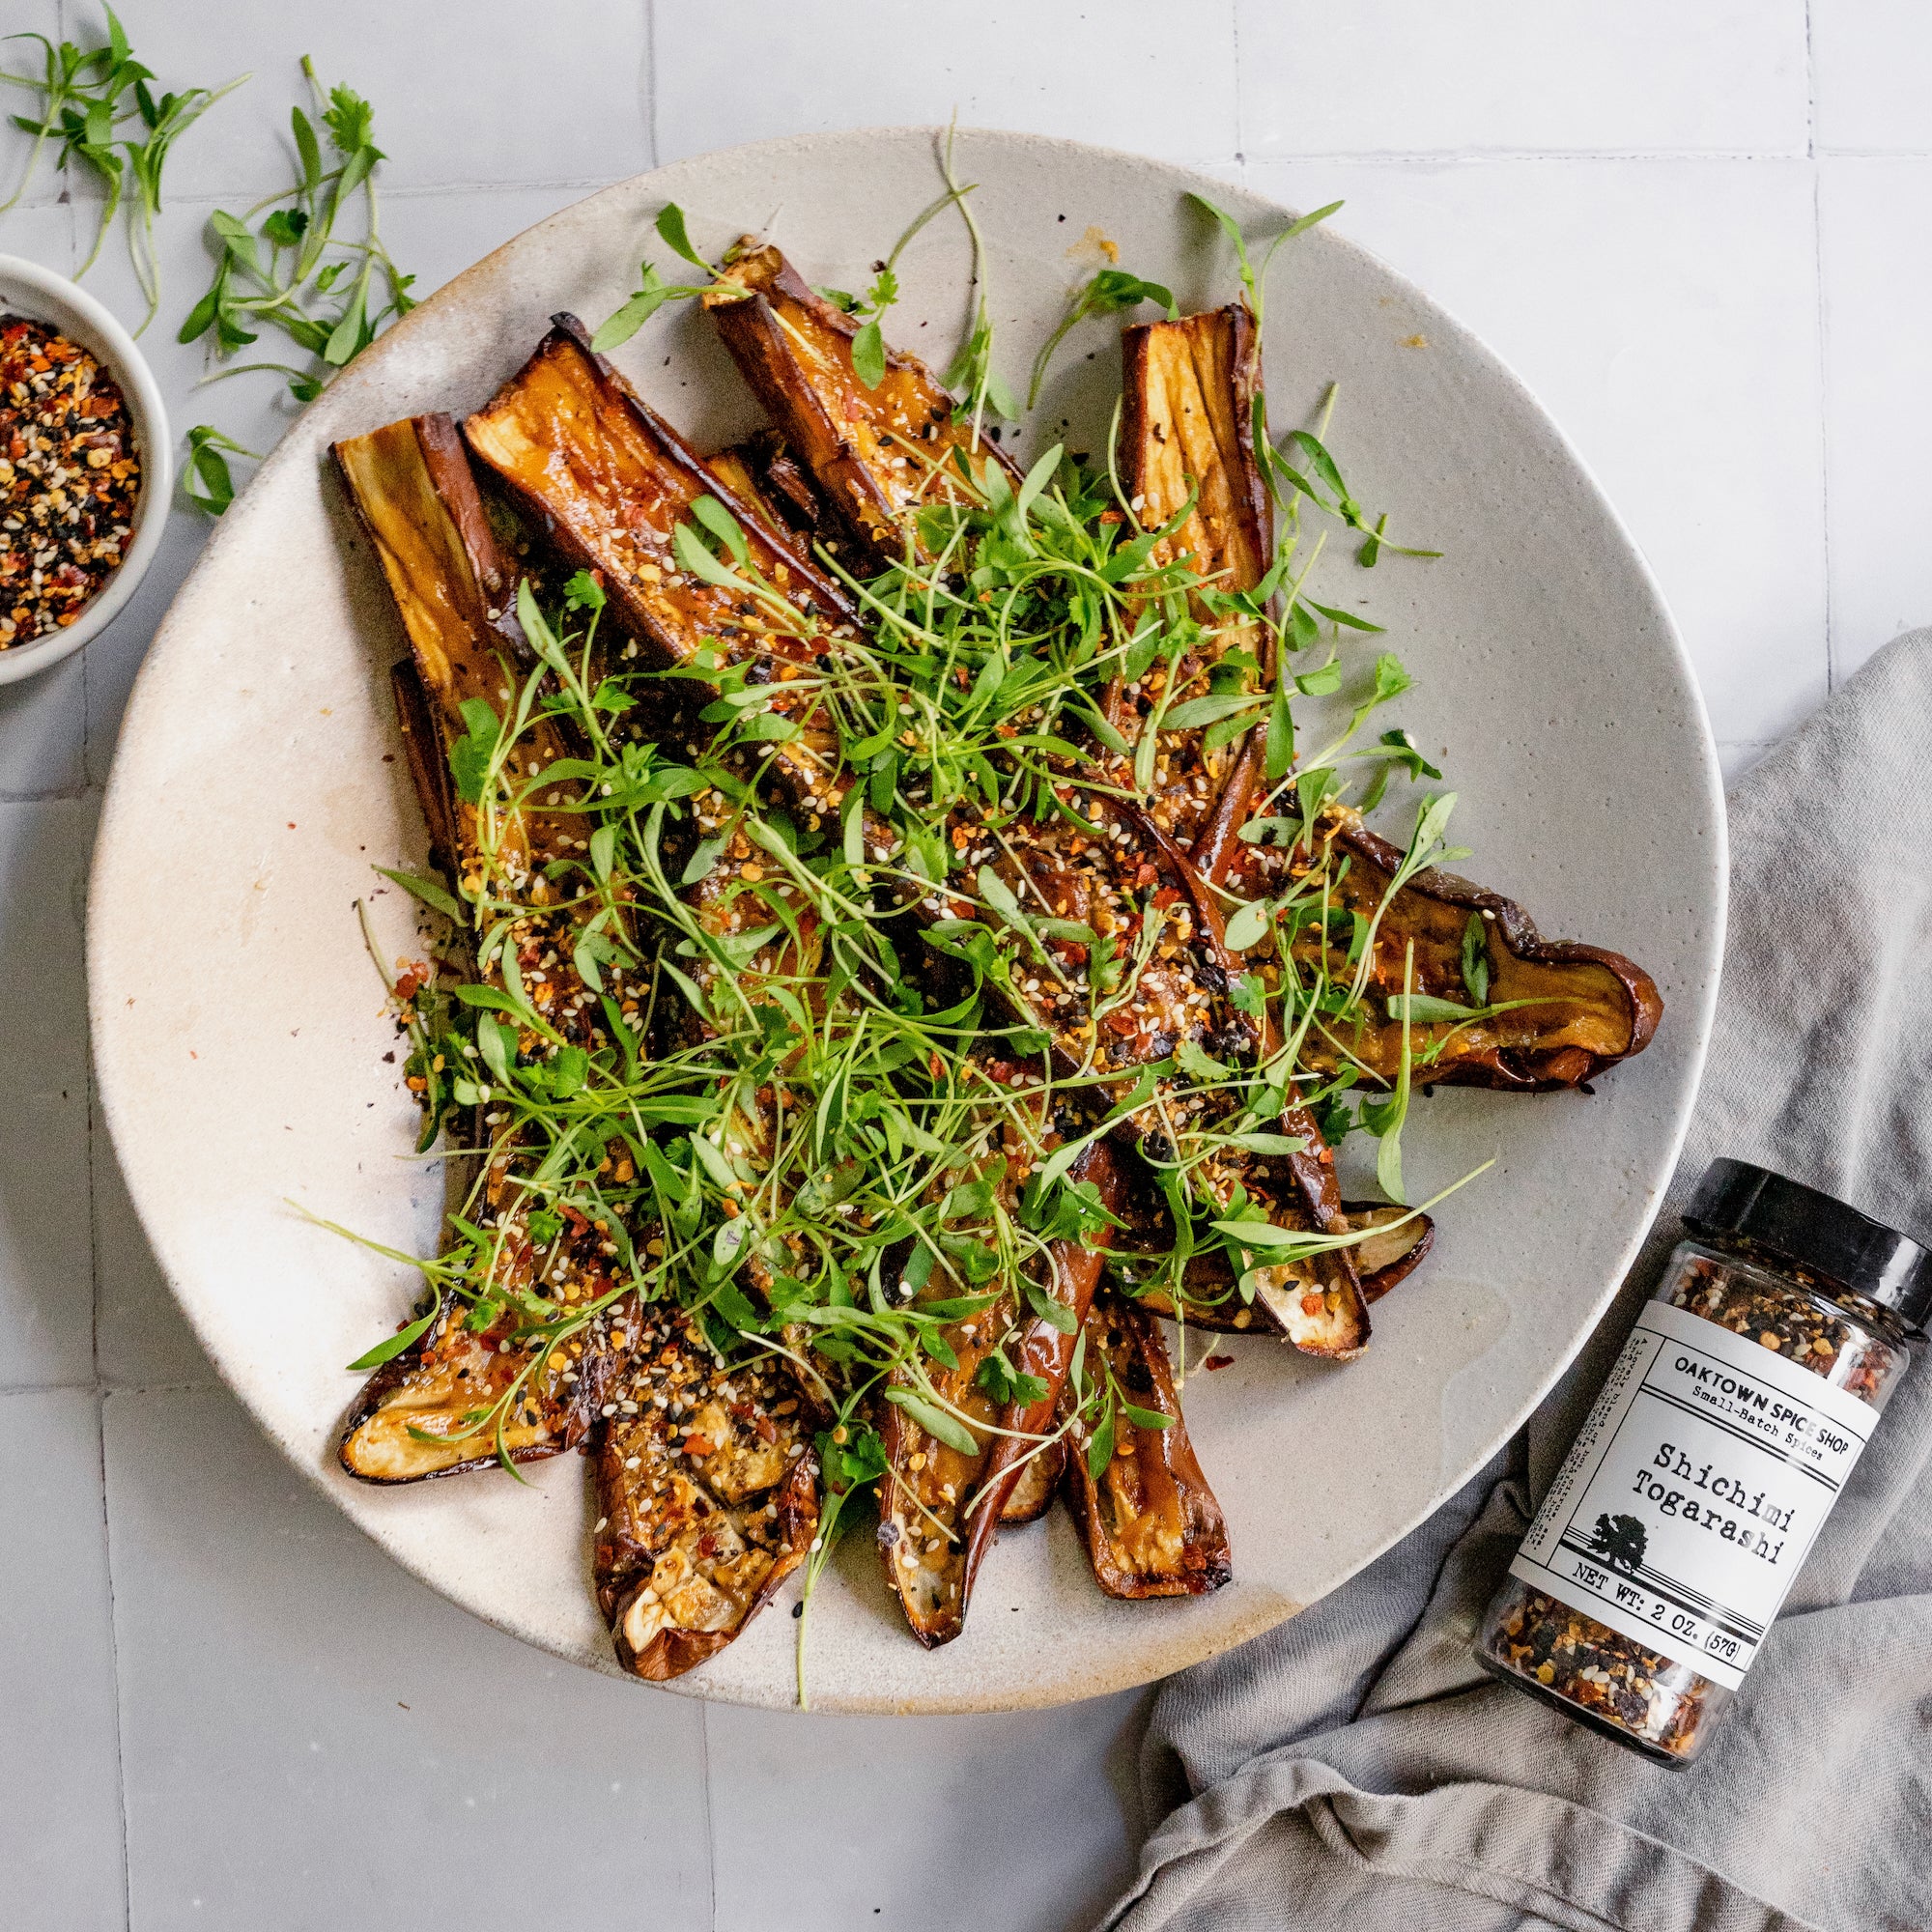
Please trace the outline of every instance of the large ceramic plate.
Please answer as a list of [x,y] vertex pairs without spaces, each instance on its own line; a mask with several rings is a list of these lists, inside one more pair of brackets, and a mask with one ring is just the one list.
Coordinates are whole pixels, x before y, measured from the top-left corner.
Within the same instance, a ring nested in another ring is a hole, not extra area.
[[[1647,569],[1578,460],[1513,377],[1427,298],[1346,240],[1347,214],[1286,250],[1268,291],[1264,360],[1276,428],[1295,425],[1340,382],[1332,439],[1359,497],[1446,554],[1357,571],[1338,545],[1321,566],[1324,601],[1364,602],[1419,680],[1399,712],[1463,794],[1456,826],[1473,875],[1526,903],[1548,932],[1621,949],[1654,973],[1667,1004],[1656,1043],[1587,1097],[1443,1093],[1417,1107],[1406,1139],[1411,1181],[1429,1191],[1493,1154],[1497,1165],[1446,1206],[1427,1270],[1378,1308],[1368,1356],[1338,1370],[1244,1338],[1233,1366],[1187,1381],[1189,1427],[1229,1517],[1237,1580],[1208,1600],[1129,1605],[1101,1598],[1065,1517],[1007,1537],[987,1565],[964,1637],[933,1655],[912,1642],[856,1538],[813,1603],[812,1701],[835,1709],[940,1711],[1053,1704],[1152,1679],[1263,1631],[1331,1590],[1447,1497],[1528,1412],[1597,1319],[1645,1231],[1680,1143],[1705,1040],[1722,925],[1723,806],[1693,675]],[[423,840],[386,692],[397,624],[324,462],[328,441],[416,411],[473,409],[522,361],[558,308],[599,320],[629,294],[662,203],[680,202],[701,248],[768,228],[813,280],[855,286],[937,185],[932,133],[893,130],[797,138],[688,160],[600,193],[526,233],[457,280],[360,358],[299,421],[222,525],[158,634],[128,712],[105,810],[91,895],[92,1019],[106,1114],[136,1207],[176,1295],[220,1371],[287,1455],[407,1568],[479,1615],[569,1660],[614,1669],[587,1583],[585,1470],[578,1459],[398,1492],[358,1488],[334,1466],[333,1441],[357,1379],[341,1368],[391,1326],[416,1287],[409,1272],[305,1221],[303,1208],[404,1251],[435,1247],[440,1173],[409,1156],[415,1123],[353,903],[382,884],[370,867],[418,862]],[[962,133],[958,156],[987,240],[1002,365],[1017,379],[1105,232],[1125,265],[1201,306],[1236,291],[1231,253],[1185,195],[1200,186],[1261,230],[1281,213],[1253,195],[1151,161],[1036,137]],[[615,358],[651,403],[709,447],[752,426],[754,408],[700,317],[668,308]],[[957,222],[936,221],[906,253],[891,336],[943,365],[965,320],[968,259]],[[793,1622],[781,1605],[676,1690],[757,1704],[791,1700]],[[1115,324],[1078,333],[1039,415],[1094,448],[1119,383]],[[390,955],[412,949],[410,910],[394,891],[372,900]]]

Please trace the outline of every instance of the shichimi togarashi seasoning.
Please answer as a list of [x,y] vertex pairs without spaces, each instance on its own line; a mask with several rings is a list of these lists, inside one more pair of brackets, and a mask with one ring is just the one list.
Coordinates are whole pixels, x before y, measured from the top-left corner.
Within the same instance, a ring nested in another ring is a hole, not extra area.
[[71,624],[123,560],[131,534],[142,471],[127,406],[116,383],[86,349],[40,323],[12,316],[0,318],[0,649],[25,644]]

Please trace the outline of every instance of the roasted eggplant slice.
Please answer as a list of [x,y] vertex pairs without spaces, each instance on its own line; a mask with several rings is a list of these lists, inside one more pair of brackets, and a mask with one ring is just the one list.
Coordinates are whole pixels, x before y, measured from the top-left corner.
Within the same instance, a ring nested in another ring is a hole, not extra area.
[[[971,1454],[934,1435],[907,1408],[889,1400],[880,1408],[878,1426],[889,1466],[880,1486],[877,1545],[885,1575],[915,1636],[929,1649],[953,1638],[963,1626],[971,1581],[961,1521],[983,1480],[991,1435],[964,1430],[976,1444]],[[952,1369],[933,1362],[928,1371],[931,1387],[948,1406],[985,1428],[999,1416],[999,1406],[980,1383],[979,1371],[1001,1341],[1010,1318],[1010,1296],[946,1329],[944,1338],[957,1364]],[[913,1393],[914,1384],[902,1375],[895,1378],[895,1391]]]
[[[1111,1224],[1082,1242],[1056,1242],[1053,1295],[1072,1321],[1065,1327],[1037,1315],[1027,1322],[1010,1356],[1018,1372],[1040,1382],[1043,1391],[1033,1400],[1012,1402],[998,1417],[1003,1434],[993,1436],[983,1463],[963,1560],[961,1615],[980,1567],[1004,1522],[1030,1520],[1038,1489],[1051,1468],[1064,1463],[1065,1451],[1055,1444],[1041,1449],[1038,1442],[1052,1432],[1082,1321],[1093,1301],[1113,1235]],[[1121,1155],[1104,1141],[1088,1150],[1072,1171],[1074,1179],[1094,1184],[1099,1206],[1113,1216],[1122,1202]]]
[[1271,505],[1255,458],[1255,400],[1260,391],[1260,343],[1252,314],[1240,301],[1218,309],[1127,327],[1122,333],[1123,407],[1120,450],[1125,486],[1143,528],[1161,528],[1186,509],[1186,521],[1156,551],[1156,560],[1184,557],[1218,588],[1248,589],[1260,582],[1272,557]]
[[1435,1226],[1432,1217],[1397,1206],[1350,1203],[1344,1208],[1352,1230],[1368,1231],[1354,1252],[1365,1302],[1378,1300],[1407,1278],[1427,1257],[1434,1245]]
[[[453,422],[444,415],[405,419],[334,446],[337,467],[377,555],[412,650],[392,677],[405,746],[439,859],[472,886],[484,866],[474,807],[456,798],[449,781],[448,744],[469,728],[460,707],[479,699],[500,715],[507,679],[529,656],[512,612],[516,579],[496,538]],[[377,1370],[351,1411],[338,1454],[345,1470],[366,1481],[395,1483],[557,1454],[583,1436],[602,1377],[602,1325],[581,1328],[558,1344],[498,1316],[474,1328],[469,1309],[451,1306],[411,1349]],[[513,1149],[496,1152],[484,1179],[487,1208],[508,1225],[496,1278],[506,1287],[548,1279],[556,1305],[592,1300],[605,1287],[596,1240],[575,1227],[539,1245],[522,1225]],[[526,879],[542,860],[569,852],[577,820],[539,810],[497,826],[495,865]],[[505,938],[504,951],[533,970],[550,944],[554,915],[533,907]],[[533,995],[559,1027],[572,1028],[564,973],[546,975]],[[563,754],[561,739],[540,720],[526,742],[530,757],[543,762]]]
[[1010,469],[993,443],[976,438],[972,423],[955,417],[952,397],[922,360],[889,350],[883,379],[867,389],[853,369],[852,343],[861,324],[815,294],[776,247],[744,239],[734,250],[719,282],[702,299],[739,368],[769,412],[789,450],[804,464],[867,568],[885,568],[920,547],[913,514],[923,505],[974,496],[957,465],[977,472],[990,462]]
[[[1216,592],[1252,591],[1267,571],[1274,548],[1271,505],[1256,462],[1254,443],[1255,400],[1260,390],[1260,345],[1253,316],[1244,303],[1123,330],[1123,411],[1119,449],[1124,487],[1143,530],[1163,530],[1180,521],[1154,548],[1155,564],[1184,562]],[[1209,750],[1203,727],[1170,730],[1161,722],[1189,699],[1208,696],[1213,668],[1236,652],[1248,658],[1255,689],[1264,689],[1271,665],[1269,631],[1254,618],[1213,610],[1197,594],[1193,612],[1205,627],[1203,643],[1168,671],[1158,665],[1137,682],[1109,693],[1108,708],[1114,727],[1134,744],[1148,727],[1159,729],[1149,812],[1159,829],[1187,847],[1194,843],[1241,752],[1240,741]]]
[[690,1315],[652,1308],[624,1352],[609,1392],[593,1453],[599,1518],[592,1544],[597,1596],[624,1667],[653,1682],[678,1677],[728,1645],[807,1556],[819,1519],[818,1471],[809,1407],[782,1360],[765,1356],[728,1369],[719,1361]]
[[[1191,1449],[1156,1319],[1139,1307],[1105,1295],[1096,1300],[1086,1317],[1084,1376],[1094,1399],[1074,1415],[1069,1430],[1069,1489],[1095,1579],[1108,1596],[1129,1599],[1207,1594],[1229,1581],[1233,1574],[1225,1519]],[[1149,1427],[1134,1420],[1128,1408],[1168,1419],[1165,1427]]]
[[[1407,1031],[1415,1084],[1463,1084],[1525,1093],[1574,1089],[1648,1045],[1663,1008],[1654,980],[1629,958],[1595,946],[1545,940],[1520,905],[1452,874],[1429,868],[1419,872],[1382,907],[1403,854],[1345,810],[1334,810],[1321,822],[1332,904],[1373,921],[1380,908],[1364,1004],[1368,1013],[1309,1037],[1304,1063],[1326,1072],[1353,1065],[1366,1079],[1394,1083],[1401,1064],[1404,1027],[1386,1006],[1406,989],[1477,1012],[1470,1020],[1413,1021]],[[1240,890],[1264,890],[1268,874],[1306,867],[1308,854],[1264,852],[1244,862],[1236,876]],[[1321,935],[1312,923],[1295,942],[1298,957],[1320,952]],[[1469,985],[1472,972],[1484,988],[1479,1008]],[[1330,953],[1330,973],[1353,972]]]
[[611,1378],[610,1317],[598,1316],[582,1331],[554,1344],[544,1337],[524,1337],[509,1321],[471,1330],[465,1308],[447,1308],[418,1344],[375,1371],[356,1399],[338,1452],[343,1468],[363,1482],[414,1482],[493,1466],[505,1456],[513,1463],[537,1463],[579,1445],[595,1419]]
[[[1165,1287],[1137,1287],[1137,1257],[1124,1255],[1109,1272],[1109,1287],[1158,1317],[1182,1321],[1186,1327],[1216,1333],[1280,1333],[1267,1301],[1243,1302],[1223,1256],[1199,1255],[1191,1259],[1184,1275],[1179,1308]],[[1353,1250],[1363,1302],[1373,1303],[1407,1278],[1428,1255],[1434,1243],[1433,1218],[1399,1206],[1348,1202],[1344,1209],[1350,1232],[1370,1231]],[[1311,1270],[1305,1277],[1311,1288],[1319,1285]]]
[[[1038,1447],[1054,1427],[1055,1406],[1076,1337],[1036,1315],[1014,1328],[1009,1297],[948,1327],[944,1338],[958,1366],[930,1372],[935,1391],[973,1422],[974,1454],[935,1437],[910,1407],[888,1401],[878,1420],[889,1466],[881,1485],[878,1545],[888,1579],[920,1641],[931,1648],[959,1634],[978,1570],[1002,1522],[1026,1521],[1043,1511],[1053,1491],[1048,1477],[1062,1465],[1058,1444]],[[1077,1320],[1093,1297],[1109,1228],[1086,1244],[1066,1239],[1051,1243],[1051,1293]],[[1020,1375],[1037,1378],[1045,1391],[1037,1400],[1001,1405],[990,1396],[979,1372],[997,1347]],[[1094,1181],[1104,1208],[1114,1199],[1115,1153],[1103,1143],[1088,1151],[1073,1170],[1076,1179]]]
[[[735,495],[591,348],[577,318],[561,315],[529,360],[463,429],[469,446],[569,560],[600,574],[613,615],[661,668],[693,668],[707,649],[717,664],[750,664],[771,686],[770,709],[798,722],[802,731],[779,754],[805,798],[828,810],[833,733],[816,719],[809,672],[830,637],[854,619],[841,591],[782,541],[762,511]],[[750,569],[774,594],[759,597],[719,577],[693,575],[676,555],[677,531],[695,523],[695,505],[707,497],[723,506],[742,528]]]
[[[332,455],[363,529],[369,537],[411,647],[412,675],[396,677],[394,687],[412,770],[438,852],[460,871],[474,866],[474,808],[454,798],[448,780],[447,746],[468,731],[461,706],[479,699],[500,713],[509,668],[521,674],[531,656],[514,613],[518,579],[488,517],[460,437],[448,415],[421,415],[333,444]],[[525,825],[502,828],[503,856],[514,859],[521,835],[531,866],[568,850],[576,819],[534,812]],[[529,757],[547,764],[566,750],[554,728],[539,719],[526,739]]]

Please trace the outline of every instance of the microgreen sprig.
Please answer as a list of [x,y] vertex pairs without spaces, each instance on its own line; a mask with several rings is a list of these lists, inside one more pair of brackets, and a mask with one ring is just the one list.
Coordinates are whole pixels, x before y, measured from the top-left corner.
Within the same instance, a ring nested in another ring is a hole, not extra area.
[[702,283],[666,284],[649,259],[641,264],[639,288],[597,328],[592,339],[592,350],[602,354],[630,340],[667,301],[699,297],[716,285],[716,274],[689,241],[685,213],[676,203],[667,203],[655,218],[654,227],[661,240],[677,256],[704,272],[706,279]]
[[[373,139],[373,111],[368,101],[343,83],[324,91],[310,58],[300,64],[312,97],[313,117],[299,105],[292,106],[290,125],[298,174],[294,186],[258,203],[240,217],[216,209],[208,220],[217,258],[213,279],[177,332],[181,343],[209,340],[217,367],[208,381],[259,372],[280,375],[297,402],[307,403],[387,326],[413,308],[412,276],[403,273],[382,241],[375,174],[385,156]],[[190,498],[211,515],[222,514],[235,493],[221,451],[250,453],[205,423],[189,432],[189,462],[204,487],[187,486]],[[304,363],[231,359],[257,341],[263,328],[272,328],[310,358]],[[350,210],[361,206],[361,233],[349,232]]]
[[[146,308],[135,334],[140,335],[157,313],[162,287],[154,226],[161,206],[162,172],[175,141],[213,105],[250,77],[244,73],[220,86],[154,93],[154,72],[134,57],[125,31],[111,7],[103,6],[108,25],[108,43],[88,50],[65,40],[57,44],[36,32],[7,37],[37,42],[43,51],[39,76],[0,71],[0,83],[39,92],[41,113],[11,116],[14,125],[34,137],[20,179],[0,213],[16,205],[32,184],[48,138],[60,137],[55,168],[67,174],[77,161],[94,175],[102,188],[101,212],[90,252],[75,275],[78,280],[95,265],[106,236],[127,199],[128,253]],[[134,125],[131,135],[119,131],[128,121]]]

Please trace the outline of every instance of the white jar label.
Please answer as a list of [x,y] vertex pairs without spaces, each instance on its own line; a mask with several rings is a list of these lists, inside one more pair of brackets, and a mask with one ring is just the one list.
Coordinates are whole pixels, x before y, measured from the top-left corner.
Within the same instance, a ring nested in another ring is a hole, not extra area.
[[1648,1302],[1510,1569],[1513,1576],[1728,1689],[1740,1684],[1878,1418],[1872,1406],[1754,1341],[1666,1303]]

